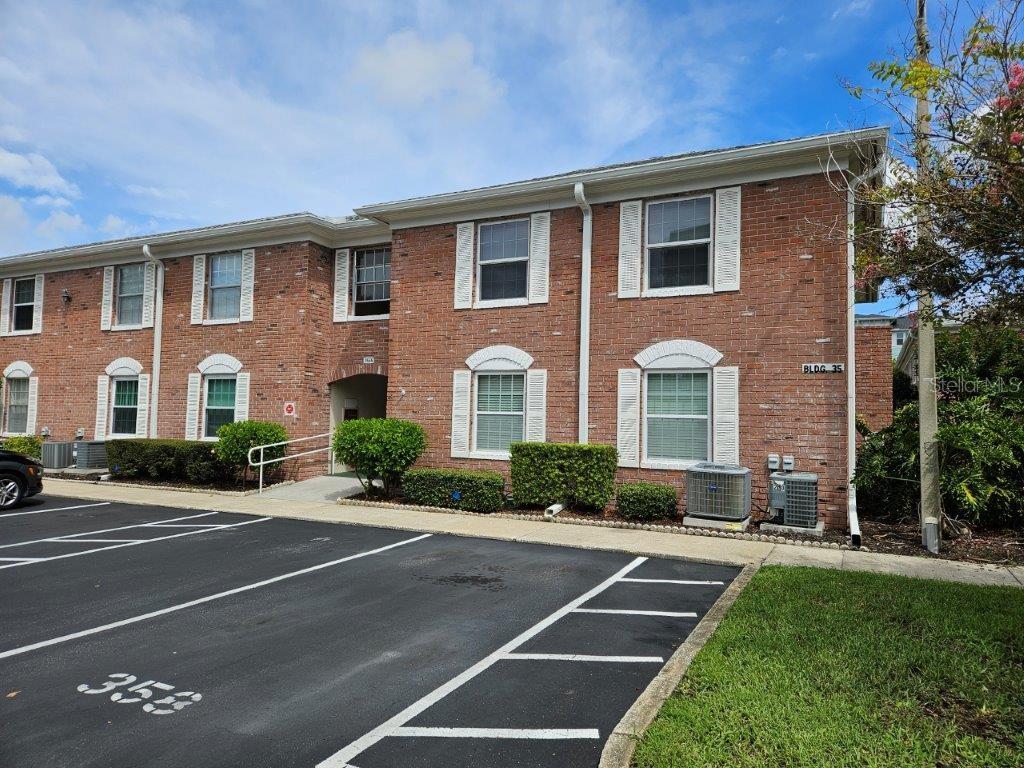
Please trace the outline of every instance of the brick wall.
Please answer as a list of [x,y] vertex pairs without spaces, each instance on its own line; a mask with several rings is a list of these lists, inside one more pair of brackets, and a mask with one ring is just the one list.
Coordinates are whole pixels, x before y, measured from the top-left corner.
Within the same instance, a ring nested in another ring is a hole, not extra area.
[[893,387],[891,347],[891,328],[887,326],[878,327],[868,326],[858,326],[855,333],[857,413],[863,418],[871,430],[875,431],[892,423],[893,409]]

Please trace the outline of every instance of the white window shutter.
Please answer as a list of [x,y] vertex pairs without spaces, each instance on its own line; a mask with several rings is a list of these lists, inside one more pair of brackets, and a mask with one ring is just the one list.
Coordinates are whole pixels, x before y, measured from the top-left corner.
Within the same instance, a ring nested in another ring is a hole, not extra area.
[[628,467],[638,467],[640,456],[640,428],[641,370],[634,368],[618,370],[617,442],[619,466]]
[[185,438],[189,440],[194,440],[198,439],[198,434],[200,399],[202,381],[200,373],[190,373],[188,376],[188,382],[186,404]]
[[714,267],[714,291],[735,291],[740,289],[740,251],[741,187],[721,188],[716,191],[715,214]]
[[453,392],[451,438],[451,457],[468,457],[470,441],[470,413],[472,372],[468,370],[455,370],[453,376]]
[[626,201],[620,203],[619,257],[618,272],[618,298],[638,297],[640,293],[642,262],[641,254],[642,246],[642,201]]
[[27,435],[34,435],[36,431],[36,426],[38,407],[38,377],[29,377],[26,431]]
[[153,327],[154,323],[155,283],[155,275],[156,265],[152,262],[146,262],[144,266],[144,277],[143,300],[142,323],[144,327]]
[[101,330],[109,330],[112,324],[113,306],[113,288],[115,269],[112,265],[103,268],[102,294],[101,305]]
[[335,254],[334,292],[333,303],[333,322],[343,322],[347,320],[349,311],[350,285],[350,249],[338,249]]
[[102,440],[106,439],[108,415],[108,402],[110,386],[110,377],[101,373],[97,378],[96,410],[95,419],[94,440]]
[[193,268],[191,314],[191,324],[202,324],[204,319],[204,309],[206,282],[206,255],[195,255],[193,258]]
[[149,402],[150,388],[150,374],[139,374],[138,379],[137,407],[136,430],[136,436],[142,438],[148,437]]
[[235,411],[235,421],[243,421],[248,420],[249,416],[250,394],[250,372],[239,372],[236,376]]
[[549,299],[550,224],[550,212],[532,214],[530,226],[529,261],[529,294],[528,299],[530,303],[547,303]]
[[721,366],[713,368],[713,459],[716,463],[731,464],[739,464],[739,368],[735,366]]
[[542,369],[532,369],[527,371],[526,378],[526,411],[525,442],[546,442],[546,399],[547,371]]
[[240,321],[253,321],[254,299],[255,265],[255,249],[246,249],[241,252],[242,257],[241,272],[241,286],[239,316]]
[[11,300],[12,284],[12,279],[6,279],[3,281],[2,296],[2,304],[0,304],[0,312],[3,312],[0,316],[0,334],[7,335],[10,331]]
[[454,309],[462,309],[471,308],[473,301],[474,247],[474,236],[475,224],[470,222],[457,224],[454,305]]
[[43,295],[45,282],[45,278],[43,274],[39,274],[35,276],[35,289],[34,300],[33,323],[32,332],[37,333],[41,332],[43,319]]

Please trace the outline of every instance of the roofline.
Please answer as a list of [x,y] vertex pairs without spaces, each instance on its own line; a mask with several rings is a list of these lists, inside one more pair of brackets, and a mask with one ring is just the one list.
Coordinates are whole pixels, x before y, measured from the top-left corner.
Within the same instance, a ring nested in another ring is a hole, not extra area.
[[542,196],[546,193],[567,191],[567,201],[572,201],[572,186],[578,182],[596,185],[611,185],[652,179],[665,174],[778,159],[835,148],[837,144],[845,148],[862,143],[888,140],[889,129],[883,125],[867,128],[733,148],[681,155],[565,173],[541,178],[461,191],[357,207],[355,211],[358,215],[389,223],[402,216],[420,216],[441,211],[456,211],[523,197]]
[[893,328],[895,324],[894,319],[882,316],[860,315],[855,315],[855,324],[859,327],[884,327]]

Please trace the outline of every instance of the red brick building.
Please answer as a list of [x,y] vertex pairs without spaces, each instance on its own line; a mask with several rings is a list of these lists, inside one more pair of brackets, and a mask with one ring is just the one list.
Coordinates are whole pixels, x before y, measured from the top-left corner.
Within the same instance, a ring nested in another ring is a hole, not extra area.
[[703,459],[752,467],[755,506],[765,506],[768,453],[793,455],[798,468],[819,474],[820,513],[830,525],[846,525],[854,414],[859,397],[869,421],[879,424],[891,399],[889,333],[854,335],[852,256],[844,232],[861,215],[834,186],[836,176],[865,172],[863,157],[884,157],[885,130],[867,130],[655,159],[474,190],[364,207],[344,220],[299,214],[21,255],[1,260],[0,365],[4,366],[3,430],[7,434],[45,434],[50,440],[101,439],[127,435],[211,439],[220,423],[246,418],[281,421],[293,437],[323,434],[344,418],[390,415],[415,420],[428,431],[424,465],[507,468],[508,444],[516,440],[606,442],[619,447],[621,480],[642,477],[681,484],[683,469]]

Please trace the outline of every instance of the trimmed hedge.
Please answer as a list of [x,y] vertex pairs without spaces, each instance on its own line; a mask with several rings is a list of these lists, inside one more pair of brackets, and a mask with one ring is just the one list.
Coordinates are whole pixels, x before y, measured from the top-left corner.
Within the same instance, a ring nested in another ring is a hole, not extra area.
[[607,506],[614,494],[614,477],[617,465],[617,452],[614,446],[596,444],[551,443],[512,443],[510,467],[512,495],[517,506],[535,506],[546,507],[559,502],[570,508],[589,511],[599,511]]
[[8,438],[3,441],[2,446],[5,449],[41,460],[43,439],[36,436],[14,436]]
[[[284,426],[276,422],[245,420],[222,425],[217,432],[218,440],[215,446],[215,453],[222,464],[244,474],[248,469],[248,451],[255,446],[287,441],[288,436]],[[264,459],[268,460],[283,457],[286,446],[277,446],[264,450]],[[265,469],[275,470],[281,465],[269,465]]]
[[633,520],[648,520],[672,517],[677,513],[677,491],[672,485],[648,482],[623,483],[618,488],[616,498],[616,511],[622,517]]
[[416,504],[485,513],[500,511],[504,504],[504,478],[499,472],[427,468],[409,470],[402,477],[402,488],[406,498]]
[[215,454],[215,444],[210,442],[167,439],[139,439],[110,440],[106,443],[108,462],[112,475],[122,478],[146,478],[156,480],[182,480],[201,485],[207,484],[224,475],[225,469]]
[[426,436],[422,426],[409,421],[385,418],[345,420],[336,427],[332,442],[333,451],[337,459],[352,468],[368,494],[381,494],[386,498],[393,496],[404,474],[415,462],[426,448]]

